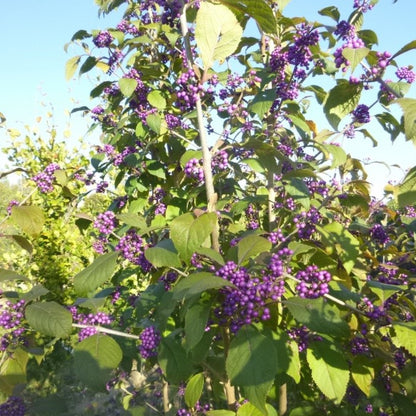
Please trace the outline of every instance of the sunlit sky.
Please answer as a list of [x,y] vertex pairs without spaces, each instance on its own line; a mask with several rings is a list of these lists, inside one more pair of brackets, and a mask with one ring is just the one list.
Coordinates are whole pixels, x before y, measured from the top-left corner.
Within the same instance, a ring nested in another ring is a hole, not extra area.
[[[17,2],[9,1],[2,9],[0,16],[0,34],[2,41],[0,73],[0,112],[6,116],[8,126],[22,130],[24,125],[34,125],[36,118],[40,116],[44,119],[48,111],[53,112],[53,122],[62,133],[67,127],[69,110],[80,105],[92,106],[89,100],[89,92],[94,86],[94,78],[84,77],[65,81],[65,64],[68,59],[81,52],[76,46],[70,46],[66,54],[64,46],[78,29],[93,30],[116,25],[121,17],[121,11],[104,17],[98,15],[98,9],[93,0],[21,0]],[[378,149],[373,148],[370,140],[359,138],[342,143],[351,154],[356,157],[398,165],[402,168],[393,168],[391,172],[383,166],[371,165],[369,179],[374,185],[374,193],[381,194],[382,185],[389,179],[398,181],[403,177],[404,170],[416,164],[416,147],[399,137],[393,146],[387,134],[375,127],[374,131],[380,145]],[[395,52],[404,44],[416,39],[416,32],[414,21],[416,14],[416,0],[400,0],[395,4],[390,0],[380,0],[378,5],[366,15],[364,28],[375,30],[379,38],[378,50]],[[319,16],[316,11],[331,5],[338,6],[344,19],[351,12],[353,0],[292,0],[284,12],[289,16],[305,16],[333,26],[333,21],[326,17]],[[72,143],[85,134],[88,122],[78,114],[71,116]],[[399,65],[416,65],[416,53],[413,51],[400,58]],[[4,129],[0,129],[0,148],[8,142]],[[315,120],[319,128],[325,127],[325,120]],[[416,87],[412,87],[410,97],[416,97]],[[92,136],[87,139],[91,142],[98,141],[97,137]]]

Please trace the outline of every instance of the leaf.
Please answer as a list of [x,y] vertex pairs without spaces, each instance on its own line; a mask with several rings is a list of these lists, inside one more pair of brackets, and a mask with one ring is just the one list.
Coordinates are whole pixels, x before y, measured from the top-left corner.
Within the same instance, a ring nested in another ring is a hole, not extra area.
[[310,195],[309,190],[307,186],[303,180],[296,178],[290,178],[289,183],[284,186],[288,194],[293,198],[295,202],[299,202],[307,211],[310,207]]
[[86,338],[74,347],[74,366],[75,372],[78,378],[89,387],[96,390],[105,389],[106,384],[109,380],[111,373],[120,364],[123,355],[120,347],[114,339],[107,335],[100,334],[96,334]]
[[414,201],[416,200],[416,166],[410,169],[403,181],[396,187],[397,191],[396,197],[399,208],[403,208],[409,205],[414,205]]
[[0,391],[9,396],[13,394],[16,386],[25,384],[27,379],[26,374],[26,369],[29,358],[29,356],[27,352],[19,348],[15,349],[12,354],[7,354],[4,358],[0,365]]
[[11,219],[20,227],[22,231],[31,236],[36,236],[40,234],[43,228],[45,221],[44,215],[42,209],[37,206],[13,206],[11,212]]
[[[261,416],[265,414],[251,403],[249,402],[245,403],[238,408],[237,412],[237,416]],[[245,387],[244,392],[246,392],[246,388]]]
[[347,273],[351,272],[355,264],[357,258],[360,253],[360,243],[350,232],[343,227],[343,225],[337,222],[333,222],[322,227],[317,227],[322,236],[326,246],[333,247],[337,253]]
[[130,78],[120,78],[118,82],[120,89],[120,90],[125,97],[130,97],[134,92],[138,84],[137,80]]
[[84,62],[81,67],[79,71],[79,75],[81,75],[89,71],[96,66],[96,65],[98,61],[97,57],[89,56]]
[[193,408],[198,400],[200,399],[203,390],[204,384],[204,377],[203,373],[198,373],[191,377],[186,386],[184,398],[185,398],[185,402],[189,408]]
[[183,382],[192,374],[193,368],[192,364],[186,352],[178,341],[173,336],[162,338],[159,348],[158,355],[158,362],[168,382],[175,384]]
[[395,333],[395,337],[392,337],[393,342],[397,347],[401,347],[405,348],[408,352],[414,356],[416,355],[416,324],[411,322],[412,323],[403,323],[399,322],[393,324],[393,328]]
[[323,340],[314,342],[307,348],[307,361],[311,370],[312,378],[320,390],[328,399],[333,400],[337,405],[341,402],[346,392],[346,390],[349,380],[349,367],[344,354],[331,348],[331,345]]
[[222,410],[210,410],[204,413],[208,416],[235,416],[236,414],[236,413],[230,410],[220,409]]
[[416,40],[414,40],[408,43],[404,46],[397,52],[390,58],[393,59],[402,54],[411,50],[416,49]]
[[350,330],[347,322],[342,319],[339,315],[339,310],[335,307],[325,302],[322,298],[314,299],[306,299],[298,297],[292,297],[284,302],[295,319],[300,323],[305,325],[312,331],[322,334],[326,334],[335,338],[344,337],[348,337]]
[[196,16],[196,20],[195,37],[197,44],[205,70],[211,68],[216,59],[221,63],[236,50],[241,39],[242,35],[242,28],[238,22],[235,15],[225,6],[221,4],[215,4],[207,2],[202,2]]
[[157,90],[153,90],[148,94],[147,99],[150,105],[160,110],[164,110],[166,107],[167,103],[161,92]]
[[112,277],[117,263],[118,252],[112,252],[100,256],[95,259],[93,263],[79,273],[74,278],[74,288],[78,294],[83,295],[93,291],[106,281]]
[[371,386],[374,379],[375,371],[373,367],[371,362],[369,362],[368,358],[363,356],[356,356],[352,362],[351,373],[353,379],[356,384],[365,395],[369,398]]
[[264,91],[259,92],[250,103],[248,107],[249,111],[255,113],[261,119],[268,113],[276,98],[276,89],[269,89]]
[[80,62],[81,58],[80,56],[74,56],[67,61],[65,68],[65,77],[68,82],[71,78],[72,78],[76,71]]
[[34,253],[33,252],[33,248],[32,244],[24,237],[19,235],[12,234],[14,235],[7,235],[7,237],[8,237],[15,241],[21,248],[25,250],[30,254]]
[[351,68],[352,73],[355,69],[361,62],[369,53],[370,49],[369,49],[365,47],[361,48],[356,48],[358,49],[350,48],[345,48],[342,50],[342,54],[345,59],[350,62],[349,63]]
[[416,145],[416,99],[408,98],[400,98],[395,101],[395,103],[399,104],[403,111],[404,127],[404,132],[407,140],[412,140]]
[[163,240],[156,245],[145,250],[145,257],[155,268],[162,267],[180,267],[181,265],[178,254],[173,244],[172,240],[168,239]]
[[323,16],[327,16],[338,22],[340,17],[340,14],[338,8],[334,6],[328,6],[323,9],[319,10],[318,13]]
[[263,237],[255,235],[250,235],[241,239],[237,244],[238,262],[239,265],[244,264],[248,260],[256,256],[261,253],[270,251],[272,246],[270,241]]
[[178,300],[182,299],[184,300],[195,295],[200,294],[207,290],[213,289],[217,289],[226,286],[233,286],[231,283],[224,279],[211,273],[205,272],[198,272],[200,273],[195,273],[188,276],[179,281],[172,290],[173,295],[174,299]]
[[72,315],[67,309],[55,302],[36,302],[38,303],[33,303],[27,306],[25,312],[25,316],[29,323],[29,324],[34,330],[46,335],[58,338],[68,337],[72,330]]
[[146,122],[150,129],[159,135],[162,131],[162,120],[159,114],[155,113],[150,113],[146,118]]
[[19,274],[11,270],[5,269],[0,268],[0,282],[15,280],[28,281],[30,281],[27,277]]
[[351,85],[347,80],[339,80],[337,85],[329,91],[324,104],[324,112],[329,122],[334,129],[337,129],[340,122],[344,117],[352,112],[357,106],[360,99],[361,87],[358,85]]
[[146,228],[147,228],[147,224],[145,218],[137,214],[129,213],[121,213],[116,215],[117,219],[126,224],[130,226],[138,228],[140,230]]
[[272,340],[258,332],[254,327],[244,326],[238,332],[231,342],[228,355],[226,359],[226,369],[228,377],[233,385],[242,386],[259,386],[267,382],[272,381],[277,373],[277,353]]
[[215,228],[217,221],[217,215],[214,213],[205,213],[196,218],[191,213],[187,213],[175,218],[171,223],[170,230],[170,235],[176,249],[179,253],[181,258],[187,263],[189,263],[190,259],[197,249],[201,247]]
[[267,2],[263,0],[246,0],[242,1],[238,0],[220,0],[222,4],[226,4],[231,10],[239,11],[245,13],[251,17],[256,21],[263,32],[270,34],[277,34],[277,23],[273,11]]
[[187,351],[191,350],[193,348],[200,342],[204,335],[206,330],[208,320],[210,315],[211,305],[208,303],[200,304],[202,303],[196,303],[189,308],[186,312],[185,317],[185,324],[184,328],[185,334],[185,347]]
[[[243,388],[245,397],[249,400],[249,405],[254,406],[254,409],[250,409],[249,414],[253,416],[260,411],[260,414],[267,416],[269,411],[266,408],[266,398],[268,393],[273,385],[273,380],[271,380],[256,386],[246,386]],[[241,413],[239,409],[236,415],[242,415],[246,414],[243,410]]]

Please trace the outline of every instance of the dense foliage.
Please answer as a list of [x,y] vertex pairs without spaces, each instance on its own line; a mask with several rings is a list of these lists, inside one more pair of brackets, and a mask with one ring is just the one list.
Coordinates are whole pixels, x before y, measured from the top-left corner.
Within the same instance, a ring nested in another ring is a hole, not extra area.
[[[369,129],[374,120],[395,140],[401,133],[415,141],[416,100],[404,97],[416,76],[411,67],[398,64],[404,53],[416,48],[416,40],[392,52],[378,49],[376,32],[363,28],[364,19],[378,1],[354,0],[350,16],[342,17],[334,5],[320,11],[324,24],[284,16],[285,0],[250,0],[187,1],[175,0],[96,0],[103,14],[123,7],[125,17],[116,27],[89,33],[81,29],[71,39],[83,52],[67,61],[67,78],[92,71],[104,72],[91,94],[98,106],[77,108],[90,116],[103,134],[91,160],[91,174],[85,163],[49,154],[38,159],[43,163],[24,167],[29,181],[38,189],[8,206],[2,226],[15,226],[21,232],[5,235],[30,252],[35,246],[38,257],[28,255],[26,267],[21,261],[2,265],[0,279],[2,283],[0,389],[5,395],[0,414],[69,415],[149,415],[153,414],[226,416],[267,415],[411,415],[416,402],[415,215],[416,169],[410,170],[401,185],[385,187],[389,202],[372,200],[363,162],[348,155],[339,143],[344,140],[374,139]],[[106,194],[109,203],[98,213],[85,196]],[[25,155],[12,145],[11,158],[24,166]],[[325,115],[329,128],[320,129],[317,120]]]

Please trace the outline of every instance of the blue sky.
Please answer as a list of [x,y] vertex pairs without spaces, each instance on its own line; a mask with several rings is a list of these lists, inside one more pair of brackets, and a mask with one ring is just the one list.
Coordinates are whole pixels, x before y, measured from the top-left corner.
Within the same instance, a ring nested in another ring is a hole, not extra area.
[[[44,116],[53,107],[53,122],[63,131],[66,127],[68,110],[80,105],[92,105],[89,101],[89,92],[94,85],[94,80],[85,76],[81,79],[74,79],[67,83],[64,73],[66,60],[81,52],[77,47],[71,46],[66,54],[64,46],[78,29],[92,30],[116,25],[121,18],[121,13],[104,17],[98,17],[98,9],[93,0],[22,0],[18,2],[7,2],[0,15],[0,33],[2,40],[2,64],[0,68],[0,111],[6,116],[9,126],[22,130],[24,125],[33,125],[37,116]],[[416,0],[400,0],[395,4],[390,0],[380,0],[378,5],[366,15],[364,27],[375,30],[379,38],[378,50],[388,50],[394,52],[404,44],[416,39],[414,20],[416,13]],[[375,129],[380,148],[374,150],[369,140],[359,139],[343,142],[349,152],[360,158],[368,158],[373,161],[382,160],[392,164],[399,164],[404,170],[416,164],[416,147],[401,138],[392,146],[388,138],[381,129]],[[330,24],[334,23],[328,18],[320,16],[315,11],[331,5],[337,6],[345,18],[351,11],[353,0],[291,0],[284,13],[290,16],[302,15]],[[381,192],[381,184],[390,179],[398,180],[404,175],[400,169],[394,168],[390,177],[386,167],[371,167],[370,180],[377,184],[377,193]],[[71,120],[72,137],[75,143],[77,138],[83,135],[86,129],[86,121],[79,115],[72,115]],[[416,68],[416,53],[413,51],[401,57],[400,64],[404,65],[413,64]],[[6,137],[3,128],[0,132],[0,148],[6,143]],[[324,126],[324,120],[317,120],[318,126]],[[416,96],[413,86],[410,96]],[[93,136],[90,141],[97,140]]]

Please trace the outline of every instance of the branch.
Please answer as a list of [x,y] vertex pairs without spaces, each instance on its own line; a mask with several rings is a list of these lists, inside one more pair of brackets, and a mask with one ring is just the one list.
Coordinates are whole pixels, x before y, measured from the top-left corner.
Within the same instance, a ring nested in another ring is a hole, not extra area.
[[134,339],[140,339],[140,337],[136,335],[130,334],[123,332],[115,330],[114,330],[100,326],[92,325],[78,324],[74,323],[73,322],[72,327],[81,328],[94,328],[99,332],[105,333],[122,337]]
[[12,169],[8,171],[2,172],[0,172],[0,179],[1,179],[7,176],[16,172],[23,172],[27,173],[28,172],[27,170],[23,168],[18,167],[13,169]]

